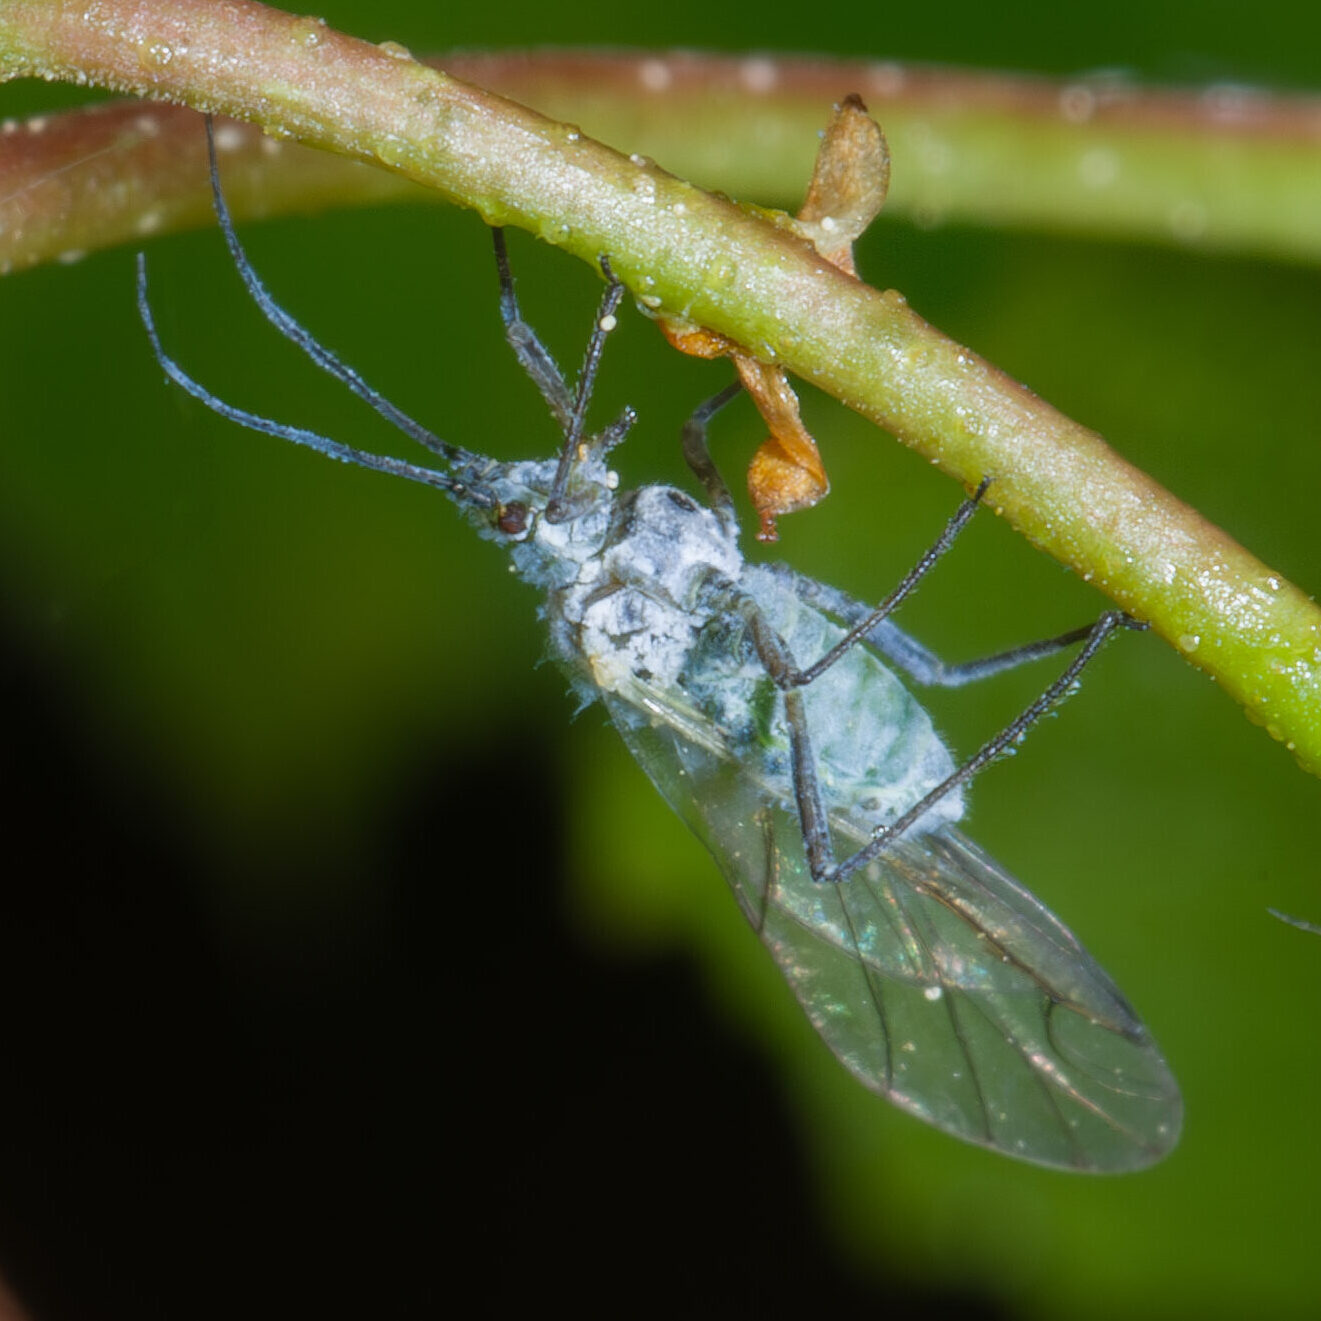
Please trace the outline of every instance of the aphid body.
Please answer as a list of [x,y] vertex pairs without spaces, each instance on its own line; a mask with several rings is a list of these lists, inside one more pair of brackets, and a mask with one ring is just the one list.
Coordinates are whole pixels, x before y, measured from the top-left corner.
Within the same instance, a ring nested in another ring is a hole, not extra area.
[[[601,698],[627,745],[663,795],[713,852],[746,915],[778,963],[817,1029],[851,1073],[910,1112],[962,1137],[1040,1162],[1087,1169],[1136,1169],[1171,1147],[1179,1128],[1178,1089],[1144,1028],[1105,973],[1047,910],[954,827],[963,805],[956,789],[854,876],[836,885],[812,879],[795,804],[792,742],[782,699],[758,654],[745,613],[750,604],[763,613],[795,656],[822,656],[845,634],[841,624],[804,598],[803,581],[783,567],[745,564],[730,524],[680,490],[656,485],[617,495],[601,454],[593,448],[573,472],[579,516],[559,525],[544,518],[555,462],[494,465],[461,478],[527,510],[527,527],[512,540],[478,514],[482,534],[508,543],[518,574],[546,591],[552,649],[584,702]],[[837,853],[848,857],[950,775],[954,763],[925,712],[870,647],[857,646],[805,689],[805,705]]]
[[[856,1078],[913,1114],[959,1137],[1029,1160],[1078,1170],[1113,1171],[1141,1168],[1165,1155],[1179,1136],[1179,1091],[1152,1038],[1107,975],[1054,916],[958,830],[964,780],[923,710],[883,662],[880,652],[930,682],[940,665],[882,615],[783,566],[749,565],[739,551],[733,506],[705,451],[705,424],[730,391],[704,406],[685,430],[685,450],[708,495],[707,505],[668,485],[620,492],[606,459],[633,422],[631,411],[592,438],[581,431],[591,383],[623,287],[611,283],[577,388],[573,392],[520,316],[500,239],[496,238],[506,335],[565,432],[563,452],[549,461],[500,462],[438,440],[385,401],[274,304],[242,254],[217,189],[217,211],[241,273],[265,315],[322,366],[447,462],[446,470],[419,468],[244,412],[215,398],[165,355],[155,333],[140,265],[139,304],[159,360],[172,379],[225,417],[331,455],[442,488],[487,538],[506,546],[518,575],[543,590],[552,651],[584,704],[600,698],[627,745],[664,797],[707,845],[819,1034]],[[1055,648],[1052,642],[969,668],[980,674]],[[1071,636],[1090,655],[1114,620]],[[1024,720],[978,755],[984,762],[1031,722]],[[1084,654],[1045,695],[1053,701],[1073,680]],[[945,545],[976,505],[970,501],[946,530]]]

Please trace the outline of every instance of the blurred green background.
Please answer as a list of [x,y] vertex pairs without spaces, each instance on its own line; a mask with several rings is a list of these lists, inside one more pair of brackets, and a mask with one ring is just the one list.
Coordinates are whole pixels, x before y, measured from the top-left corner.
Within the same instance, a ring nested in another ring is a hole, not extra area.
[[[493,1312],[557,1296],[638,1314],[703,1300],[715,1309],[868,1306],[1025,1317],[1315,1315],[1321,1145],[1321,942],[1270,919],[1267,904],[1321,921],[1317,786],[1205,679],[1152,638],[1127,636],[1108,649],[1068,708],[977,784],[969,831],[1078,933],[1151,1025],[1186,1092],[1186,1134],[1169,1161],[1144,1175],[1093,1180],[1025,1168],[929,1131],[853,1085],[814,1037],[705,856],[652,791],[596,709],[576,718],[560,675],[545,665],[536,598],[433,492],[349,470],[226,425],[163,384],[132,309],[131,253],[119,251],[5,280],[0,335],[6,407],[0,498],[6,745],[0,985],[12,1055],[0,1101],[0,1262],[42,1315],[211,1315],[233,1298],[322,1308],[360,1297],[381,1315],[431,1315],[462,1275],[480,1278]],[[1321,272],[1184,251],[882,221],[859,246],[861,272],[1088,425],[1306,590],[1321,582],[1317,373]],[[1244,81],[1321,90],[1321,10],[1314,5],[1184,2],[836,7],[822,29],[804,12],[675,0],[663,8],[506,6],[497,18],[415,0],[345,0],[320,6],[331,25],[418,51],[545,43],[829,51],[1064,74],[1110,66],[1151,81]],[[377,385],[446,438],[504,457],[545,453],[556,434],[501,340],[486,232],[470,213],[403,206],[247,227],[248,250],[279,298]],[[259,321],[212,231],[152,245],[153,298],[167,343],[225,399],[360,444],[409,451]],[[961,495],[950,481],[810,390],[805,405],[835,481],[828,503],[785,521],[779,556],[866,599],[881,596],[932,538]],[[969,658],[1089,620],[1102,599],[985,516],[906,609],[903,623],[950,658]],[[609,346],[596,417],[636,404],[642,420],[618,460],[626,482],[679,479],[678,426],[729,368],[679,358],[631,314]],[[600,285],[578,264],[517,234],[510,243],[526,312],[565,362],[576,363]],[[953,746],[968,753],[1037,689],[1037,674],[930,701]],[[762,434],[743,402],[719,421],[717,451],[734,474]],[[22,84],[0,88],[0,114],[77,103],[73,90]]]

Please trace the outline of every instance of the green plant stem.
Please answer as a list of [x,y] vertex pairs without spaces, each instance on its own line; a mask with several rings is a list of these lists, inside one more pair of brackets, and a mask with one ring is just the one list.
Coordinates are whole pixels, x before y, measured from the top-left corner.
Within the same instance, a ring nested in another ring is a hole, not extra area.
[[402,50],[381,49],[245,0],[177,0],[166,8],[146,0],[9,4],[0,9],[0,74],[90,82],[247,119],[279,138],[289,137],[382,166],[476,210],[488,223],[519,226],[595,265],[603,252],[643,306],[717,330],[767,360],[780,361],[928,456],[969,487],[991,474],[990,504],[1019,530],[1138,615],[1221,683],[1310,769],[1321,768],[1321,615],[1307,597],[1110,450],[1097,434],[1072,422],[985,361],[928,326],[895,291],[878,292],[828,266],[773,213],[754,211],[701,191],[641,158],[624,157],[562,124],[415,62]]

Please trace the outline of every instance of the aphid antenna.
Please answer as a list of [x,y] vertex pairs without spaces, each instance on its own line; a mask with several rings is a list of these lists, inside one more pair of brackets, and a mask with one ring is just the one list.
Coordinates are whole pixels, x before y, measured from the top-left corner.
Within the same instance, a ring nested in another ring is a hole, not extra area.
[[[136,304],[158,364],[171,380],[218,415],[255,431],[307,447],[336,460],[440,489],[466,505],[495,510],[499,503],[494,494],[483,489],[480,480],[462,480],[446,472],[417,465],[394,457],[363,450],[306,429],[278,422],[225,402],[188,374],[163,348],[150,305],[145,253],[136,254]],[[273,299],[250,263],[238,239],[220,182],[211,117],[206,120],[209,168],[215,211],[230,254],[252,299],[269,323],[316,364],[365,402],[393,426],[449,462],[479,474],[485,460],[463,448],[443,441],[395,406],[313,336]]]
[[164,351],[149,302],[145,253],[137,255],[137,307],[158,364],[169,378],[213,412],[244,427],[312,449],[331,458],[360,467],[386,473],[440,489],[465,502],[493,509],[497,503],[493,496],[470,483],[465,483],[444,472],[418,466],[393,457],[362,450],[306,429],[282,423],[234,406],[216,396],[188,374]]
[[205,126],[212,201],[219,225],[234,264],[253,302],[272,326],[300,349],[315,364],[355,394],[394,427],[430,451],[455,464],[472,462],[476,457],[461,447],[439,439],[427,428],[404,412],[362,378],[360,374],[312,336],[299,322],[275,301],[251,263],[238,237],[220,182],[212,115],[206,115]]

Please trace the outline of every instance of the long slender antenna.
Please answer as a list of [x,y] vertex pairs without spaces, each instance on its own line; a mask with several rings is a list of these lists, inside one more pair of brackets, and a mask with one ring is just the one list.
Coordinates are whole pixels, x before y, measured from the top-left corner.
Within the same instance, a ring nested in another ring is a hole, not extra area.
[[494,498],[459,481],[447,473],[420,467],[395,458],[364,451],[305,429],[286,425],[233,406],[218,398],[191,377],[163,350],[149,303],[145,255],[137,255],[137,306],[158,363],[175,383],[218,415],[251,429],[309,448],[334,459],[368,469],[379,471],[437,488],[463,498],[466,503],[493,509],[496,503]]
[[249,260],[238,238],[220,183],[212,116],[207,114],[205,122],[210,179],[214,209],[232,259],[254,303],[274,328],[298,347],[317,365],[354,393],[391,424],[427,449],[454,463],[464,462],[473,457],[462,448],[441,440],[368,384],[358,373],[317,340],[274,300]]

